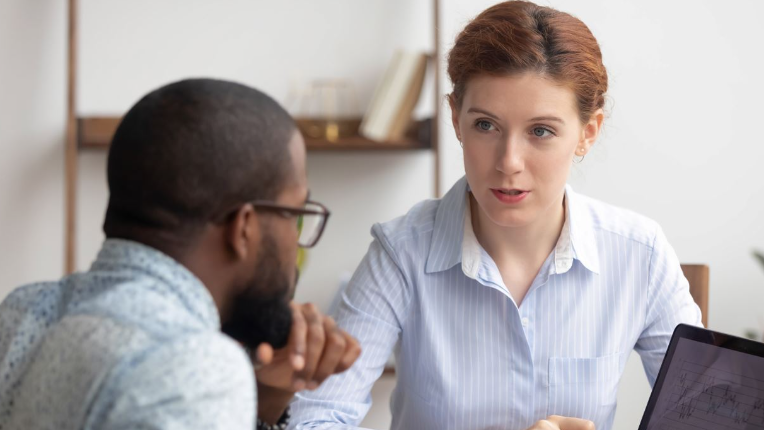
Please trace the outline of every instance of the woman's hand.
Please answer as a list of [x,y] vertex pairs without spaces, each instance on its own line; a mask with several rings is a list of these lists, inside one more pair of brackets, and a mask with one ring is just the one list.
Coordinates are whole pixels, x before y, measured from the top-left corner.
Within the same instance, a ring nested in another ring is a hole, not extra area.
[[586,420],[575,418],[571,418],[554,415],[539,421],[527,430],[595,430],[595,426],[593,422]]

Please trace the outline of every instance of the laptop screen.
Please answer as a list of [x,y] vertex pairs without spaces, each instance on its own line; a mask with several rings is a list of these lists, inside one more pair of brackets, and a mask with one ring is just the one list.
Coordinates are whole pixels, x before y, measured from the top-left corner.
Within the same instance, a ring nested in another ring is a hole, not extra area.
[[764,345],[759,343],[689,326],[679,326],[675,332],[642,421],[640,430],[743,429],[764,429]]

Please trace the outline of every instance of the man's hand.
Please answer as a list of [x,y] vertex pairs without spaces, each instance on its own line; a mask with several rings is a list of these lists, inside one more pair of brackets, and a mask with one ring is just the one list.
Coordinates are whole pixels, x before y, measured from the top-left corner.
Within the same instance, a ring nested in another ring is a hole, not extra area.
[[292,303],[293,322],[287,346],[275,351],[267,344],[260,345],[255,352],[253,358],[256,364],[256,376],[258,387],[258,416],[265,422],[275,422],[282,414],[295,392],[305,389],[314,390],[327,378],[333,374],[340,373],[350,368],[360,354],[361,349],[357,341],[347,333],[337,327],[333,319],[320,313],[314,304],[299,305]]
[[595,430],[595,426],[593,422],[586,420],[565,417],[553,415],[544,420],[540,420],[527,430]]

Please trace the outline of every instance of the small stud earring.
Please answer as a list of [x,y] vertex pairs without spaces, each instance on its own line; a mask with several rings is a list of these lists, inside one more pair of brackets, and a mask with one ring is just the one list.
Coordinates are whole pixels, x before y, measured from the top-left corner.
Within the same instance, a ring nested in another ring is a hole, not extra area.
[[573,162],[577,164],[582,162],[584,160],[585,156],[585,149],[579,147],[576,152],[581,155],[580,156],[579,160],[574,158]]

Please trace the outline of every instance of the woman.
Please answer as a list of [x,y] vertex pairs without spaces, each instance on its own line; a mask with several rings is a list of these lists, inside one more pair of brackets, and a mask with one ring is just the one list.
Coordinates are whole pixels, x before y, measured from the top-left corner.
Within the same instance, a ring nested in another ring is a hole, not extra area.
[[399,219],[372,227],[374,241],[342,297],[337,323],[360,340],[364,354],[351,370],[328,381],[318,391],[302,393],[293,407],[293,422],[305,428],[324,423],[358,425],[370,406],[370,389],[394,350],[399,381],[392,401],[393,429],[466,429],[489,428],[524,429],[550,414],[592,420],[599,429],[609,429],[613,423],[618,383],[631,350],[640,353],[650,383],[654,382],[673,330],[678,323],[700,324],[700,310],[694,303],[675,254],[655,221],[577,194],[565,184],[572,163],[583,158],[592,148],[602,128],[607,76],[596,39],[582,22],[567,14],[527,2],[513,1],[495,5],[478,16],[459,34],[448,58],[448,71],[454,87],[449,97],[455,134],[462,144],[466,175],[442,199],[421,202]]

